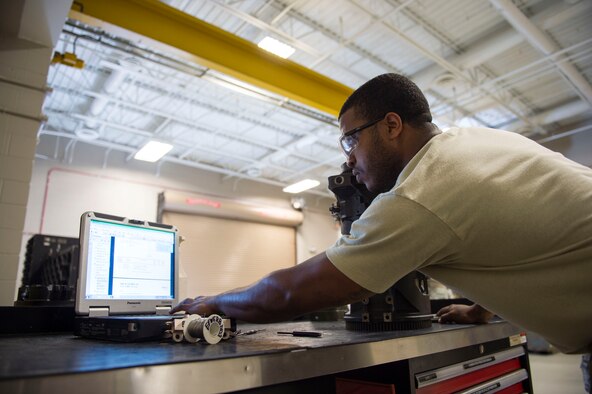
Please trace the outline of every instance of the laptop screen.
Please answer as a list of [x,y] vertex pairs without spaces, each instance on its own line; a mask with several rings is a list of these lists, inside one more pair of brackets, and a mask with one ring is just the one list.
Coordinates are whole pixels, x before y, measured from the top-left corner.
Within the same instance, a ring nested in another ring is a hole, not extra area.
[[95,219],[90,219],[88,233],[88,254],[86,270],[86,283],[84,297],[88,300],[116,300],[143,299],[170,300],[175,298],[175,252],[176,232],[150,227],[137,226],[125,223],[117,223]]

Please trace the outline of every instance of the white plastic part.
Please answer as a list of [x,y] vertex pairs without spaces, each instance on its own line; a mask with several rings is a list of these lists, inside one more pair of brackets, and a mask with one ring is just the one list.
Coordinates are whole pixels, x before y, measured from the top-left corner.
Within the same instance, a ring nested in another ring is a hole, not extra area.
[[211,315],[206,318],[198,315],[191,315],[183,319],[183,333],[186,340],[191,343],[195,343],[202,339],[211,344],[216,344],[224,337],[224,323],[222,318],[218,315]]
[[184,338],[183,339],[183,334],[179,332],[172,334],[172,338],[175,342],[179,343],[182,342]]

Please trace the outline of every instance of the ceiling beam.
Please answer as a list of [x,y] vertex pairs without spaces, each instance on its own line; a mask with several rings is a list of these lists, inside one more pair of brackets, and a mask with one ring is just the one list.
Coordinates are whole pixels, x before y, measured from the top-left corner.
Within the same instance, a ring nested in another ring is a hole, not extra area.
[[259,48],[255,44],[241,38],[158,1],[154,0],[82,0],[74,2],[70,17],[101,28],[105,31],[120,35],[124,34],[128,39],[141,40],[145,45],[148,39],[182,51],[190,55],[195,62],[261,88],[268,90],[317,109],[333,116],[337,115],[343,103],[353,90],[346,86],[291,61],[282,59]]
[[[532,46],[547,56],[548,56],[562,49],[549,37],[547,33],[541,30],[524,15],[520,9],[509,0],[490,0],[491,3],[519,33],[523,35]],[[592,105],[592,86],[571,62],[559,62],[555,59],[555,64],[558,69],[578,94],[590,105]]]

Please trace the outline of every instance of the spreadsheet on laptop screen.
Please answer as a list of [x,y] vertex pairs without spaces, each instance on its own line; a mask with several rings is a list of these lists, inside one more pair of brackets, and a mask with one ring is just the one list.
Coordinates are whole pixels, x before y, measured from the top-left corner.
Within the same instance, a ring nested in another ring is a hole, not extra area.
[[115,223],[93,219],[90,223],[88,242],[88,254],[86,288],[85,299],[174,299],[175,257],[175,248],[176,236],[174,232],[152,228],[136,226],[124,223]]

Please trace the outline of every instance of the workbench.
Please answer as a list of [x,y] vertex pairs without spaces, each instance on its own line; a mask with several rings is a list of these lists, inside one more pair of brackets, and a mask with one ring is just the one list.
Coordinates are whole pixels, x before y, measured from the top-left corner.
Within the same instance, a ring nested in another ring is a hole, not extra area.
[[[331,322],[292,322],[263,325],[238,324],[241,331],[262,330],[250,335],[240,335],[215,345],[178,343],[168,340],[140,343],[119,343],[78,338],[68,333],[0,337],[0,393],[24,393],[72,392],[97,393],[203,393],[245,390],[252,392],[334,392],[335,377],[393,379],[398,393],[415,392],[412,377],[407,379],[410,370],[427,369],[497,352],[501,349],[519,346],[525,347],[519,329],[502,320],[483,325],[435,324],[430,328],[404,331],[378,332],[356,332],[346,330],[344,321]],[[277,331],[294,331],[322,331],[322,337],[315,338],[278,335]],[[528,370],[528,355],[521,357],[521,364]]]

